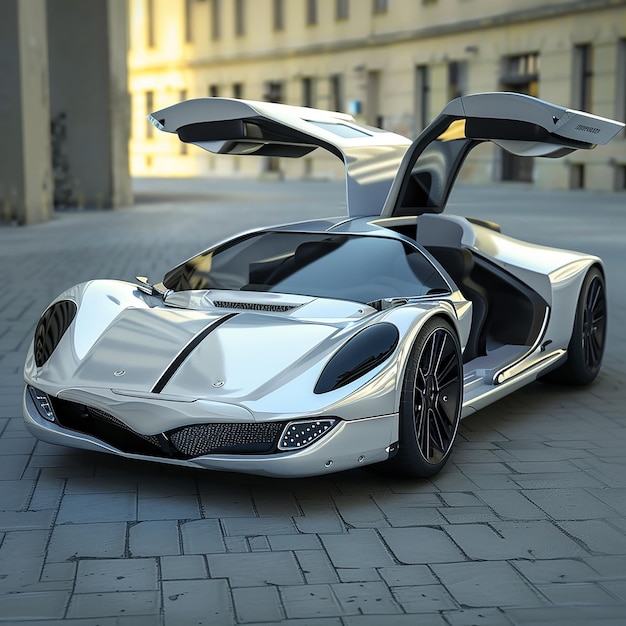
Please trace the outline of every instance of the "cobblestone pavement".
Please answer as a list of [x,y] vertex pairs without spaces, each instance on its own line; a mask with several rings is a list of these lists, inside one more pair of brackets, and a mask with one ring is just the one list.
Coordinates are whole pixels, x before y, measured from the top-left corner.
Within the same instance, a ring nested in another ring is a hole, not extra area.
[[89,278],[110,277],[131,280],[140,273],[157,279],[168,267],[222,237],[243,228],[342,212],[342,185],[322,182],[136,181],[138,206],[113,212],[63,212],[49,223],[23,228],[0,226],[1,297],[0,302],[0,622],[36,625],[65,623],[83,626],[223,624],[299,624],[319,626],[617,624],[626,624],[626,389],[624,384],[626,336],[626,278],[623,259],[626,228],[626,195],[538,192],[521,187],[468,188],[456,196],[457,211],[498,220],[504,231],[534,241],[598,253],[607,260],[611,323],[605,366],[596,384],[578,391],[536,383],[463,422],[454,454],[444,471],[432,480],[404,481],[365,469],[320,478],[285,480],[187,470],[38,443],[23,427],[21,417],[21,364],[39,314],[62,289]]

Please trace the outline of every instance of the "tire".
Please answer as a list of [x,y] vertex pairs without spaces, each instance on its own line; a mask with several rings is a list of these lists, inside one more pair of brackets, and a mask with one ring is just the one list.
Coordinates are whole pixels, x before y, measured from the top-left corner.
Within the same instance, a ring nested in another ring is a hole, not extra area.
[[427,321],[417,337],[408,360],[402,388],[399,411],[399,448],[396,456],[388,461],[390,469],[405,476],[423,478],[435,475],[442,469],[449,457],[458,430],[462,404],[463,382],[463,369],[460,346],[456,333],[450,324],[442,318],[436,317]]
[[577,305],[573,329],[567,351],[567,361],[542,378],[549,382],[574,386],[583,386],[592,383],[600,371],[606,339],[607,321],[607,306],[605,280],[603,275],[599,268],[594,266],[588,272],[583,282]]

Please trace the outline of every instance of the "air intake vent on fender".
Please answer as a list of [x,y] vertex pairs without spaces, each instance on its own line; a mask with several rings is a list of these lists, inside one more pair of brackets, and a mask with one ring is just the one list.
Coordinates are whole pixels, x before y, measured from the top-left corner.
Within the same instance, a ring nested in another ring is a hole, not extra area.
[[34,349],[35,362],[38,368],[46,363],[54,351],[62,337],[72,322],[77,312],[77,307],[74,302],[67,300],[62,300],[51,305],[44,313],[41,317],[36,327],[34,339]]

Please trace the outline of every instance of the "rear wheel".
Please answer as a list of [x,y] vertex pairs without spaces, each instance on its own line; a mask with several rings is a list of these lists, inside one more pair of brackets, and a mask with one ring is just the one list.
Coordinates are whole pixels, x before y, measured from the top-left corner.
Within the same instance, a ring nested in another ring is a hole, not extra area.
[[462,404],[463,374],[460,348],[456,333],[450,324],[441,318],[433,318],[424,325],[415,342],[407,364],[400,401],[399,420],[400,437],[398,454],[389,461],[391,468],[407,476],[416,477],[429,477],[439,472],[445,464],[450,454],[458,428]]
[[592,267],[588,272],[584,280],[578,300],[573,330],[567,352],[567,361],[561,366],[544,377],[546,381],[570,385],[588,385],[597,377],[601,366],[604,350],[607,326],[607,307],[605,281],[602,272],[596,267]]

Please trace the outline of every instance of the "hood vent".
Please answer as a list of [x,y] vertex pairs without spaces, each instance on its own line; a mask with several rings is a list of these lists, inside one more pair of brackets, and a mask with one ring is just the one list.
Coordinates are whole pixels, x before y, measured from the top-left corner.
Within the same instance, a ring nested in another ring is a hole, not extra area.
[[300,305],[289,305],[267,304],[249,302],[245,302],[214,300],[213,303],[215,307],[242,310],[246,310],[261,311],[282,313],[283,312],[287,312],[294,309]]

